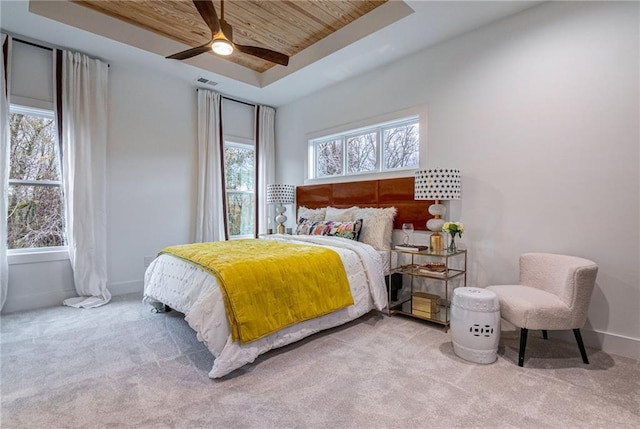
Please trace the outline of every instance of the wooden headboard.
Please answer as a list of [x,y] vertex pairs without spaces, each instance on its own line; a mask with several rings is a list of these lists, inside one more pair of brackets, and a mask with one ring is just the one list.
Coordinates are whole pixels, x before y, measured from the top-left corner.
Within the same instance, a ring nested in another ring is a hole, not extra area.
[[394,229],[401,229],[403,223],[413,223],[415,230],[426,230],[426,221],[434,216],[428,214],[428,207],[435,202],[431,200],[414,200],[414,177],[386,179],[354,182],[338,183],[298,186],[296,190],[296,207],[303,206],[309,208],[318,208],[330,206],[338,208],[347,208],[352,206],[385,208],[390,207],[396,207],[398,211],[394,222]]

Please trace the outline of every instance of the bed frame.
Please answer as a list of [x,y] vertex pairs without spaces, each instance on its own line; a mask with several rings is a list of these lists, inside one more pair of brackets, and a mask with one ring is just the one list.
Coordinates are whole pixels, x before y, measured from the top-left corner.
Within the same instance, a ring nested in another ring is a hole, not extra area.
[[346,208],[354,206],[383,208],[390,207],[397,207],[397,214],[394,221],[394,229],[401,229],[403,223],[413,223],[415,230],[426,230],[426,221],[434,216],[428,213],[429,206],[435,202],[431,200],[414,200],[414,177],[386,179],[352,182],[297,186],[296,191],[296,207],[318,208],[330,206],[338,208]]

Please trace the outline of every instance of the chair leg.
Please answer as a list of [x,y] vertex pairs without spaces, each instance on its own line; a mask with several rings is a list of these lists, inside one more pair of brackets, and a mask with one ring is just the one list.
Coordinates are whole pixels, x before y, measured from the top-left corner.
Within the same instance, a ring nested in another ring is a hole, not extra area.
[[578,344],[579,349],[582,357],[582,359],[585,364],[589,364],[588,358],[586,352],[583,342],[581,334],[579,329],[573,329],[574,335]]
[[547,330],[542,330],[543,338],[543,339],[548,340],[548,335]]
[[519,353],[518,364],[521,367],[523,367],[524,359],[524,354],[526,346],[527,339],[528,329],[524,328],[521,328]]

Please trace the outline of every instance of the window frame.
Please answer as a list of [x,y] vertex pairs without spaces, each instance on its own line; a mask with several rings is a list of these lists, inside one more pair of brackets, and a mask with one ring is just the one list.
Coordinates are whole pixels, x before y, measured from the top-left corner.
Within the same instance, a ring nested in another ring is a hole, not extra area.
[[[8,265],[40,262],[46,262],[64,260],[69,260],[69,248],[67,244],[62,246],[35,247],[25,248],[7,249]],[[40,117],[51,120],[55,123],[55,112],[51,109],[47,109],[40,107],[34,107],[27,105],[14,102],[9,104],[9,114],[21,114]],[[59,181],[47,180],[34,180],[8,179],[8,185],[41,186],[55,186],[60,188],[62,196],[64,194],[62,177]],[[59,163],[61,160],[58,146],[56,149]],[[67,242],[66,231],[64,241]],[[62,203],[64,206],[64,196]]]
[[[225,135],[223,138],[223,148],[225,151],[227,147],[238,147],[242,149],[250,149],[253,151],[254,159],[254,191],[238,191],[232,190],[231,192],[238,194],[253,194],[254,207],[257,205],[255,175],[255,169],[257,165],[256,150],[256,146],[254,141],[246,138],[235,136]],[[233,240],[251,238],[255,237],[255,233],[247,234],[232,235],[229,229],[228,234],[229,240]],[[229,214],[228,195],[229,191],[226,187],[226,176],[223,181],[225,185],[225,205],[227,209],[225,214],[227,221],[227,225],[229,225]],[[226,175],[227,167],[225,162],[225,173]],[[256,218],[253,222],[257,222]]]
[[[363,123],[347,125],[337,129],[317,132],[307,136],[308,150],[308,157],[307,180],[311,182],[340,179],[368,175],[380,176],[389,173],[402,173],[408,171],[414,171],[419,168],[421,160],[420,152],[423,146],[424,132],[423,115],[415,108],[374,120],[369,120]],[[386,145],[383,139],[385,130],[396,127],[400,127],[414,124],[418,126],[417,165],[392,168],[385,168],[387,156],[385,149]],[[376,133],[376,152],[375,169],[367,171],[349,172],[348,159],[348,139],[357,136],[369,133]],[[319,176],[320,162],[318,145],[339,140],[342,146],[342,166],[341,173],[330,175]]]

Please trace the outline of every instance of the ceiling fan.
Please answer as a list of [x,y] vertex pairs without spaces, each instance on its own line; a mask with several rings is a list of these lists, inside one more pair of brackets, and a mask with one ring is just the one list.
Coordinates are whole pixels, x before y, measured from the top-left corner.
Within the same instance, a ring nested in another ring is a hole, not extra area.
[[257,47],[241,45],[233,42],[232,28],[224,19],[224,0],[221,0],[221,15],[219,20],[212,0],[192,0],[199,13],[210,29],[212,34],[212,39],[203,45],[180,52],[166,57],[168,59],[184,60],[201,54],[210,51],[225,56],[232,54],[234,50],[266,60],[280,65],[287,66],[289,61],[288,56],[269,49]]

